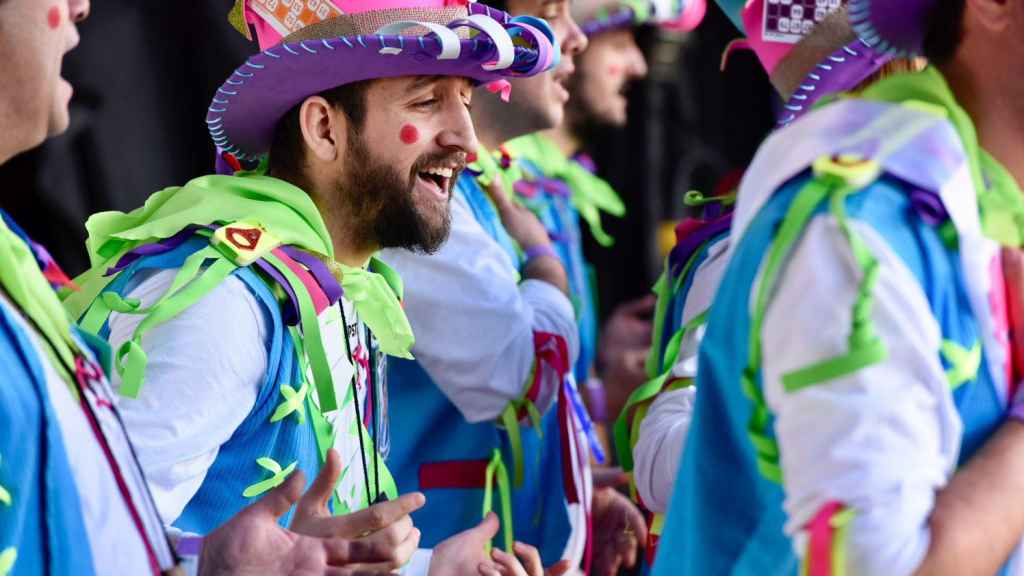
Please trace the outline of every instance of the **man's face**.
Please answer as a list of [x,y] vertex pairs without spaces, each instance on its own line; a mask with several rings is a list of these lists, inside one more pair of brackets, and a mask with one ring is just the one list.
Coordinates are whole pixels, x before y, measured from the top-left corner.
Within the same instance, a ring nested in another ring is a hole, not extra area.
[[528,78],[512,79],[511,83],[513,87],[508,114],[517,116],[520,122],[528,123],[534,132],[559,126],[563,119],[565,106],[569,99],[567,84],[575,69],[573,57],[586,49],[587,40],[573,18],[570,9],[570,0],[508,0],[508,10],[513,16],[528,15],[544,18],[551,27],[561,49],[562,57],[558,68],[549,72]]
[[587,121],[619,127],[624,126],[627,120],[627,101],[625,93],[631,83],[647,75],[647,66],[643,55],[636,43],[632,29],[619,29],[601,33],[591,38],[588,47],[579,58],[576,74],[571,84],[571,109],[585,115]]
[[365,94],[366,112],[363,126],[354,133],[350,130],[339,192],[349,199],[350,210],[363,237],[383,247],[403,248],[431,252],[436,251],[447,237],[450,225],[450,201],[454,185],[466,162],[466,155],[478,147],[469,112],[473,89],[469,81],[461,78],[420,76],[378,80],[370,84]]
[[78,44],[79,38],[75,24],[88,16],[89,0],[6,0],[0,3],[0,61],[4,62],[4,80],[0,85],[0,123],[9,134],[18,134],[15,138],[19,147],[25,149],[38,145],[47,137],[63,132],[69,124],[68,106],[72,93],[71,85],[60,76],[63,56]]

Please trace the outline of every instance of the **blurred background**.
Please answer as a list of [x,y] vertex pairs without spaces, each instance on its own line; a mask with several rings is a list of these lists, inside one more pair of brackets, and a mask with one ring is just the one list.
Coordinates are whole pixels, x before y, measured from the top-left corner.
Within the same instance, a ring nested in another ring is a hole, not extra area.
[[[139,206],[153,192],[213,171],[214,151],[204,120],[213,92],[255,48],[227,24],[227,3],[204,0],[106,0],[93,3],[91,16],[80,28],[82,44],[66,58],[64,75],[75,87],[68,133],[0,167],[0,206],[9,211],[34,238],[46,245],[71,276],[86,269],[84,221],[92,213],[109,209],[128,210]],[[690,189],[709,191],[744,167],[774,123],[775,95],[752,53],[738,52],[731,57],[726,71],[719,70],[722,51],[739,33],[711,1],[706,19],[696,31],[678,36],[650,29],[637,32],[647,55],[652,74],[630,92],[630,121],[626,130],[610,130],[596,135],[592,151],[601,176],[613,183],[630,210],[624,220],[605,219],[605,229],[617,239],[609,250],[590,242],[585,251],[597,270],[602,317],[619,303],[646,294],[662,268],[657,234],[685,214],[681,198]]]

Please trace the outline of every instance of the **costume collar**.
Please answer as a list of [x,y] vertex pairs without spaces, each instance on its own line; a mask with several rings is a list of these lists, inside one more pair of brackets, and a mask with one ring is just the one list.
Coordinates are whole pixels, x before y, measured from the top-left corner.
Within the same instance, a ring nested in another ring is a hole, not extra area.
[[911,101],[921,102],[942,109],[958,135],[963,146],[974,187],[977,193],[982,230],[985,235],[1003,245],[1019,247],[1024,243],[1024,198],[1019,185],[1006,169],[980,146],[975,126],[967,112],[957,103],[956,98],[942,74],[935,67],[929,67],[922,72],[896,75],[878,82],[863,92],[862,98],[899,103]]
[[610,246],[615,242],[603,229],[601,222],[601,211],[617,217],[623,217],[626,211],[624,203],[615,191],[606,181],[592,173],[585,165],[575,159],[568,158],[554,142],[539,133],[535,133],[512,140],[506,145],[514,157],[527,159],[536,166],[545,177],[566,182],[571,192],[571,200],[581,217],[587,222],[593,236],[603,246]]

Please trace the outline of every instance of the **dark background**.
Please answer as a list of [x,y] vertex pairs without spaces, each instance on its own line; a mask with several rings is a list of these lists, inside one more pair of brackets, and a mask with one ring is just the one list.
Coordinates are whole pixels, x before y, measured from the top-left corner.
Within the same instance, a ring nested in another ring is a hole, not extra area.
[[[153,192],[212,171],[214,152],[203,121],[214,90],[255,48],[225,21],[230,2],[203,0],[96,0],[91,17],[80,28],[82,43],[65,61],[64,75],[75,87],[68,133],[0,167],[0,203],[74,276],[86,268],[84,221],[93,212],[112,209],[127,210],[137,207]],[[598,273],[603,316],[619,302],[646,294],[662,266],[654,241],[659,222],[683,216],[682,195],[689,189],[711,190],[729,172],[746,165],[772,124],[772,91],[752,54],[736,53],[725,73],[719,71],[720,56],[727,43],[739,34],[711,1],[707,18],[695,33],[670,38],[650,29],[638,34],[652,65],[650,77],[632,91],[629,128],[597,134],[591,151],[602,173],[620,192],[630,210],[625,220],[606,219],[606,230],[618,240],[611,250],[592,243],[585,248]]]

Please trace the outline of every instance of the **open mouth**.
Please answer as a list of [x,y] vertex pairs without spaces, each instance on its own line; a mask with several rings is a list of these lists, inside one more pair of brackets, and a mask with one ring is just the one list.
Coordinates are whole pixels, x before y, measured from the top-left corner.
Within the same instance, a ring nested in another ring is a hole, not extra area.
[[450,195],[452,185],[459,171],[456,167],[447,166],[449,167],[429,167],[417,172],[417,178],[426,190],[430,191],[442,200],[447,200]]

